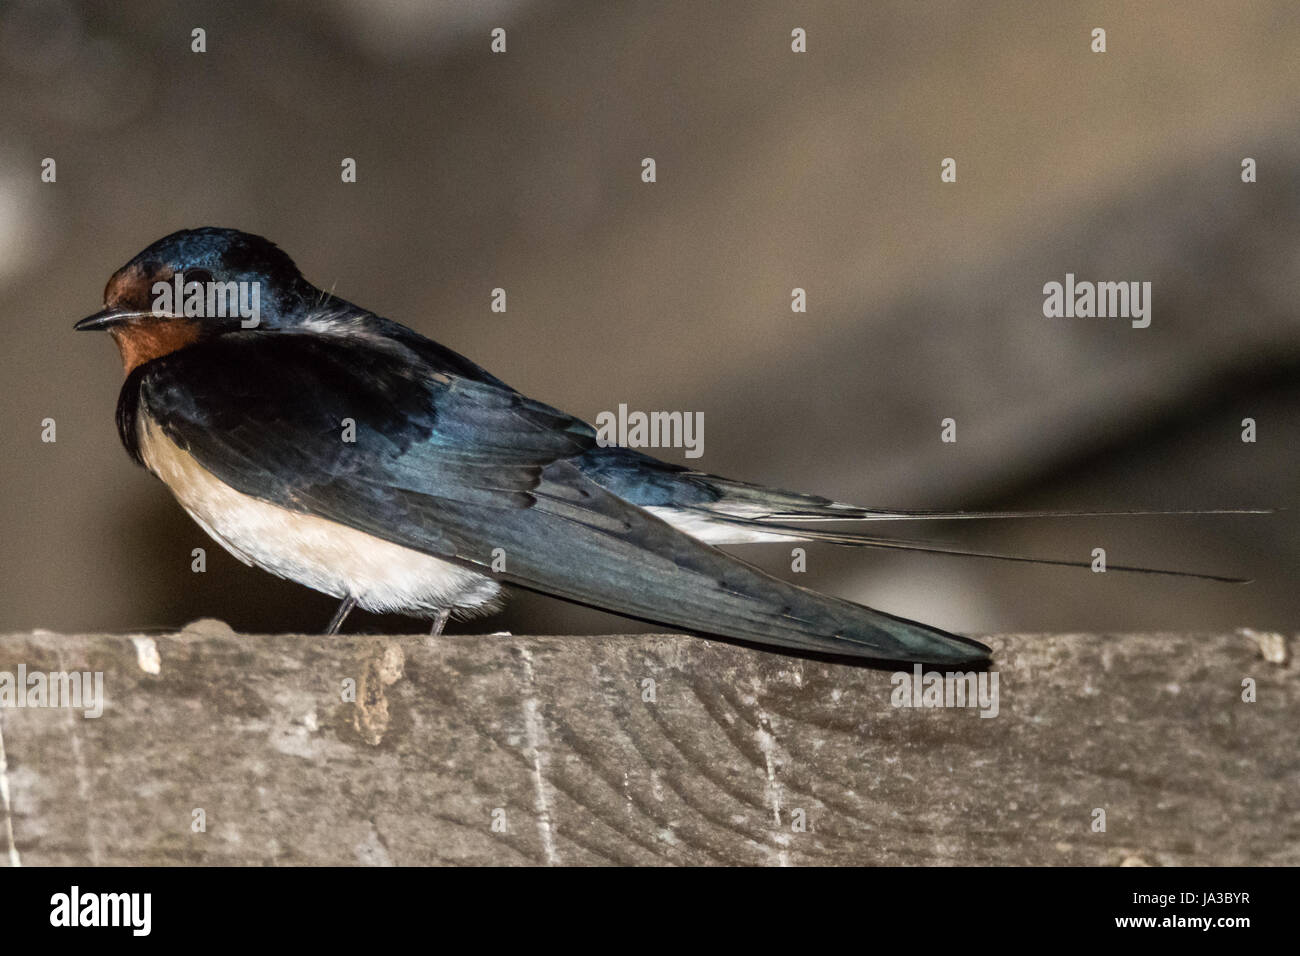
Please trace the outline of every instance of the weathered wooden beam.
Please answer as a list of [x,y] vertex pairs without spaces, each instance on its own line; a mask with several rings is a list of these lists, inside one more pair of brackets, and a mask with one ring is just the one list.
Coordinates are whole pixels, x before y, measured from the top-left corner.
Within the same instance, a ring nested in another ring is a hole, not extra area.
[[[0,636],[0,672],[102,671],[106,705],[97,720],[70,709],[0,709],[14,854],[25,864],[640,864],[1300,864],[1300,759],[1295,748],[1300,686],[1281,637],[1262,635],[995,636],[998,716],[983,719],[976,709],[910,709],[893,706],[891,672],[789,658],[683,636],[576,637],[250,636],[207,620],[168,637],[63,636],[45,632]],[[1246,678],[1254,681],[1256,702],[1242,700]],[[343,699],[346,680],[357,682],[357,700]],[[1097,809],[1105,811],[1105,832],[1094,830]]]

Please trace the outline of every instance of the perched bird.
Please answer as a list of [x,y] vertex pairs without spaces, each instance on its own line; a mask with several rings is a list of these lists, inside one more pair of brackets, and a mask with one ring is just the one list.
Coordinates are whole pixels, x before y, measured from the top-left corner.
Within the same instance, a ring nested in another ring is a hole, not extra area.
[[495,611],[506,583],[656,623],[772,647],[857,658],[971,666],[988,660],[989,649],[979,642],[787,583],[717,549],[718,545],[765,540],[824,540],[847,545],[945,551],[920,542],[814,528],[812,522],[923,517],[1000,517],[1006,514],[874,511],[687,470],[624,447],[602,445],[589,424],[521,394],[467,359],[395,322],[323,292],[304,279],[290,257],[263,237],[211,227],[176,232],[149,245],[110,278],[101,311],[75,324],[78,330],[108,330],[120,350],[127,377],[116,408],[119,436],[133,459],[159,477],[198,524],[238,559],[342,600],[327,632],[336,633],[352,607],[430,617],[438,634],[449,617]]

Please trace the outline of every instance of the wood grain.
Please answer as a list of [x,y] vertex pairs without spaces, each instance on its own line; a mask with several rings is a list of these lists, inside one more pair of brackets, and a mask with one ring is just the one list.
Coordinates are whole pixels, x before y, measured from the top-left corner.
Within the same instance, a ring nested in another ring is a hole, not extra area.
[[[783,657],[690,637],[237,636],[219,622],[200,621],[178,634],[152,637],[159,673],[149,673],[150,645],[127,636],[63,636],[44,632],[0,636],[0,671],[103,670],[107,703],[99,720],[68,709],[0,709],[14,848],[24,865],[92,864],[1290,864],[1300,864],[1300,763],[1295,744],[1300,691],[1294,666],[1268,660],[1251,635],[993,636],[1000,693],[999,715],[983,719],[972,709],[904,709],[891,706],[891,672]],[[1257,702],[1242,702],[1242,680],[1256,681]],[[1095,807],[1106,810],[1106,832],[1092,831]],[[345,678],[357,683],[356,702],[341,699]],[[206,831],[191,830],[196,807],[206,814]],[[1278,637],[1264,647],[1276,659]]]

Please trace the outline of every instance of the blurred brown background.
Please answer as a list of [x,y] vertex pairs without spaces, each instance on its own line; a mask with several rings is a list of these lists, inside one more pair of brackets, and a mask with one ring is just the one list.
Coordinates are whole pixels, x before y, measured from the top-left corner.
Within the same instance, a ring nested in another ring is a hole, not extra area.
[[[577,3],[336,0],[320,4],[0,3],[0,368],[4,380],[0,629],[100,630],[179,625],[199,616],[221,616],[242,631],[317,630],[331,615],[333,600],[239,565],[187,518],[160,483],[128,462],[112,425],[121,367],[106,338],[72,334],[71,322],[98,308],[107,276],[149,242],[178,228],[220,224],[266,235],[290,252],[309,279],[462,351],[526,393],[588,418],[615,407],[704,411],[706,470],[884,507],[1079,508],[1269,506],[1292,509],[1267,518],[1143,518],[887,527],[985,548],[1080,558],[1102,545],[1111,560],[1254,576],[1245,587],[813,546],[805,583],[959,631],[1295,628],[1300,608],[1296,483],[1300,421],[1300,8],[1292,1],[1200,3]],[[1044,319],[1042,285],[1070,271],[1081,279],[1153,282],[1153,324],[1141,331],[1118,319]],[[625,631],[628,623],[537,597],[519,597],[505,614],[462,630]],[[788,548],[748,547],[744,556],[789,575]],[[408,630],[412,621],[358,616],[351,628]],[[808,289],[809,313],[791,314],[790,289]],[[489,30],[507,29],[508,53],[489,53]],[[489,312],[490,290],[507,289],[509,313]],[[208,573],[190,573],[191,548],[207,548]],[[791,28],[807,29],[809,53],[790,52]],[[939,442],[943,417],[958,420],[957,444]],[[58,183],[39,182],[42,158],[57,159]],[[342,158],[358,160],[358,183],[340,183]],[[1090,52],[1091,28],[1106,28],[1108,53]],[[940,183],[940,160],[957,159],[958,182]],[[1258,160],[1259,183],[1240,182],[1245,156]],[[658,183],[640,182],[644,156],[658,161]],[[207,53],[190,53],[192,28],[207,30]],[[40,442],[43,418],[57,419],[57,444]],[[1258,443],[1239,440],[1246,416],[1258,420]]]

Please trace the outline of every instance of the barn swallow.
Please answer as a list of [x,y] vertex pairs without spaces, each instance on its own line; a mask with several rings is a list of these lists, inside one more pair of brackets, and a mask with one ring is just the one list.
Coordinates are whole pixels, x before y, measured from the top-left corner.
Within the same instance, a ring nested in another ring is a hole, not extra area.
[[823,540],[845,545],[953,552],[924,542],[814,528],[815,522],[937,517],[1008,517],[1009,513],[879,511],[731,480],[656,460],[631,448],[603,445],[590,424],[521,394],[474,363],[406,327],[313,287],[284,252],[264,238],[231,229],[209,227],[173,233],[147,247],[110,277],[101,311],[76,323],[77,330],[108,330],[120,351],[126,377],[117,406],[117,428],[129,455],[163,481],[194,520],[238,559],[341,600],[327,633],[336,633],[353,607],[432,618],[438,634],[450,615],[470,616],[498,609],[504,583],[655,623],[788,651],[883,661],[975,666],[988,660],[989,648],[974,640],[787,583],[718,549],[740,542]]

